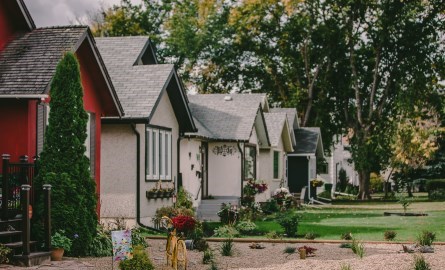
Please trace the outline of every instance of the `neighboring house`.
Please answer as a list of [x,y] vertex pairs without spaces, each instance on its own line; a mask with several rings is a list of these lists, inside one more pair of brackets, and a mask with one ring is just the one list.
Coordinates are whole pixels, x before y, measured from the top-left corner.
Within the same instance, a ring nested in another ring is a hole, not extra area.
[[195,207],[200,204],[201,200],[211,196],[223,198],[241,198],[243,186],[248,179],[258,179],[259,173],[259,154],[262,149],[270,149],[270,143],[263,112],[269,110],[265,94],[198,94],[189,96],[190,108],[198,129],[197,133],[186,133],[180,144],[181,149],[180,164],[182,176],[182,184],[192,195],[195,200]]
[[294,152],[288,154],[288,185],[291,193],[300,193],[302,188],[305,186],[309,186],[309,181],[317,177],[317,158],[324,159],[323,147],[322,142],[320,128],[314,127],[305,127],[294,130],[295,135],[296,145],[294,148]]
[[101,183],[100,159],[101,155],[101,116],[108,116],[119,117],[123,115],[123,111],[101,57],[96,47],[93,36],[87,26],[68,26],[41,28],[36,28],[22,0],[0,1],[0,150],[0,154],[11,154],[11,161],[17,161],[21,155],[27,155],[30,159],[39,154],[43,147],[44,133],[47,122],[51,92],[50,85],[57,65],[67,51],[74,52],[80,64],[81,80],[84,92],[83,100],[85,109],[89,116],[89,122],[87,128],[86,153],[90,159],[92,176],[96,181],[98,191]]
[[270,189],[262,195],[259,195],[259,199],[269,199],[273,191],[281,186],[287,188],[287,175],[286,171],[287,157],[287,153],[294,151],[293,146],[295,143],[295,139],[293,130],[288,121],[287,114],[284,112],[276,112],[274,113],[264,113],[268,134],[270,139],[271,147],[269,148],[260,149],[259,160],[259,175],[258,179],[267,183]]
[[128,227],[136,224],[140,225],[151,226],[156,209],[162,206],[172,205],[172,198],[164,198],[150,199],[146,197],[146,192],[160,184],[163,188],[177,186],[179,179],[179,167],[178,163],[179,155],[179,138],[183,133],[197,131],[188,106],[188,101],[180,79],[173,65],[158,65],[149,37],[115,37],[111,38],[97,38],[97,44],[126,113],[124,117],[103,117],[102,168],[104,180],[100,190],[101,194],[101,221],[109,221],[118,218],[126,218]]

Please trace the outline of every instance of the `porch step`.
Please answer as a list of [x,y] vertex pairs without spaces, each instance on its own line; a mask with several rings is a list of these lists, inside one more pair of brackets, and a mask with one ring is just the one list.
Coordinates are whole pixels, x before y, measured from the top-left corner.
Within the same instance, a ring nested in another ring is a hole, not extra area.
[[13,258],[13,263],[18,266],[27,267],[50,263],[51,258],[50,257],[51,252],[32,252],[28,255],[14,255]]
[[214,199],[208,199],[202,200],[197,210],[197,215],[199,219],[207,221],[219,221],[220,217],[216,214],[220,211],[222,203],[224,203],[234,205],[238,205],[239,203],[239,199],[238,197],[228,196],[217,196],[219,197],[214,197]]

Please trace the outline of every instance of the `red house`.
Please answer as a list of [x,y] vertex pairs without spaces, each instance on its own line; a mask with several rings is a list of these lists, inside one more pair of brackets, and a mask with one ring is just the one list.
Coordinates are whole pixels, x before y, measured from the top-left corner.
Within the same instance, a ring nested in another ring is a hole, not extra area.
[[85,26],[69,26],[42,28],[36,28],[23,0],[1,0],[0,5],[0,154],[6,153],[11,155],[11,161],[17,161],[21,155],[36,156],[42,149],[45,129],[49,107],[50,95],[50,84],[58,63],[67,51],[75,52],[80,64],[81,72],[81,79],[84,91],[84,107],[90,117],[88,127],[87,154],[90,158],[91,164],[91,172],[97,183],[97,190],[100,190],[100,170],[101,116],[112,116],[119,117],[123,115],[123,110],[89,28]]

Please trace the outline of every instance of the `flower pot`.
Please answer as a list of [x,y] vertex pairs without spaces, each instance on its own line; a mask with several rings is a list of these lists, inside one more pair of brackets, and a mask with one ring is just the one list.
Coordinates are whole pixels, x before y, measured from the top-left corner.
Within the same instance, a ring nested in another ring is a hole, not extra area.
[[146,196],[148,199],[157,198],[157,192],[155,192],[147,191],[146,194]]
[[61,261],[64,253],[64,249],[62,248],[53,248],[51,252],[51,260],[54,261]]

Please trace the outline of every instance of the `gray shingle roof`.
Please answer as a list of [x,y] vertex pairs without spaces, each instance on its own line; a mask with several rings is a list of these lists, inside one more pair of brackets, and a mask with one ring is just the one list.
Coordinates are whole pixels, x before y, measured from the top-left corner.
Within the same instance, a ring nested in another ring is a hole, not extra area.
[[17,38],[10,42],[0,55],[0,95],[7,95],[11,94],[18,95],[26,95],[43,94],[50,82],[55,72],[56,67],[65,52],[75,49],[81,37],[87,33],[87,26],[68,26],[62,27],[38,28]]
[[320,128],[316,127],[305,127],[298,129],[294,130],[296,141],[296,145],[294,148],[294,154],[315,154],[317,150],[317,146],[319,142],[320,130]]
[[280,112],[278,113],[264,113],[267,129],[271,145],[274,146],[278,146],[283,130],[285,122],[287,115],[288,114]]
[[148,118],[161,92],[166,86],[174,71],[174,66],[169,64],[159,65],[133,65],[148,41],[148,37],[120,37],[116,38],[97,38],[97,46],[103,58],[117,93],[125,112],[125,118]]
[[295,123],[295,121],[298,121],[296,108],[272,108],[271,107],[270,112],[275,113],[286,113],[287,115],[288,122],[291,127],[293,126],[294,129],[299,128],[299,122]]
[[[189,106],[193,116],[197,120],[196,122],[198,129],[198,133],[187,133],[188,136],[199,136],[211,139],[226,140],[241,140],[248,141],[251,135],[252,130],[254,126],[256,116],[261,103],[265,100],[265,94],[200,94],[196,95],[189,95]],[[225,96],[230,96],[233,100],[225,101]]]

